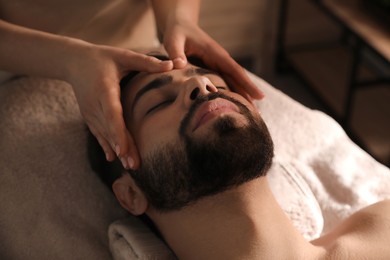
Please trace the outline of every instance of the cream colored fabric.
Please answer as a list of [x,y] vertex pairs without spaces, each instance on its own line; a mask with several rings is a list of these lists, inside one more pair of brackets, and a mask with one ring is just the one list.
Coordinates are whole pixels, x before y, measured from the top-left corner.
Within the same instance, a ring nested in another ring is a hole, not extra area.
[[165,243],[154,234],[145,224],[135,217],[128,217],[128,218],[116,221],[110,225],[109,231],[110,249],[115,260],[139,259],[146,260],[152,259],[161,260],[171,260],[176,259],[174,254]]

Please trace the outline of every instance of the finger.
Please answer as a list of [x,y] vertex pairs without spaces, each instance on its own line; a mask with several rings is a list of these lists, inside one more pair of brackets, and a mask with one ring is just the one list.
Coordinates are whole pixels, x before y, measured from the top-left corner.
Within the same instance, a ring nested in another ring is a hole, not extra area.
[[209,48],[213,52],[207,56],[211,57],[215,57],[213,59],[217,68],[223,75],[231,78],[231,82],[236,86],[233,87],[237,90],[242,89],[249,94],[252,98],[257,99],[261,99],[264,97],[264,93],[251,81],[249,77],[241,66],[231,58],[229,54],[220,47],[218,48]]
[[113,150],[112,150],[110,145],[108,141],[107,140],[102,137],[104,136],[97,135],[97,139],[105,154],[105,156],[107,161],[113,161],[115,158],[115,154]]
[[169,37],[164,40],[164,46],[170,58],[173,62],[174,67],[175,69],[179,69],[185,67],[187,63],[187,59],[185,53],[185,36],[176,34],[176,35]]
[[127,71],[131,70],[134,71],[142,71],[154,73],[157,72],[163,72],[168,71],[173,69],[173,63],[171,60],[167,60],[163,61],[156,58],[152,56],[150,56],[143,54],[130,51],[126,51],[126,55],[122,57],[122,62],[125,67],[124,69]]
[[231,80],[235,85],[237,89],[243,90],[251,96],[252,98],[257,99],[262,99],[264,96],[264,94],[250,79],[243,68],[238,64],[230,57],[229,56],[226,63],[221,62],[221,67],[220,69],[222,73],[230,76],[232,80]]
[[122,162],[127,155],[128,151],[128,142],[126,133],[127,131],[123,118],[123,112],[120,100],[120,95],[118,87],[108,87],[108,91],[107,89],[99,101],[100,103],[102,114],[99,120],[105,128],[104,134],[106,139],[109,140],[110,144],[112,148],[115,152]]
[[[254,99],[260,99],[264,98],[264,94],[253,82],[249,77],[244,69],[240,66],[240,67],[237,67],[237,73],[233,73],[232,76],[234,81],[236,82],[237,86],[244,90],[247,94]],[[236,66],[239,66],[237,63]]]
[[119,94],[114,93],[112,94],[113,98],[107,97],[102,103],[102,105],[105,117],[109,139],[112,140],[112,145],[117,155],[126,169],[130,168],[135,169],[139,166],[140,162],[138,152],[134,141],[127,129],[123,117],[123,112],[121,104],[119,100]]
[[129,167],[134,170],[138,169],[140,166],[140,157],[135,143],[134,140],[129,131],[127,131],[127,138],[129,142],[129,154],[128,159],[127,157]]
[[249,101],[253,103],[256,99],[251,96],[246,90],[245,88],[240,87],[241,85],[236,82],[235,79],[229,76],[225,76],[224,79],[227,83],[232,89],[233,91],[238,93],[242,96]]
[[109,161],[113,161],[115,158],[115,154],[111,148],[111,147],[108,141],[92,127],[88,127],[90,128],[90,130],[97,140],[99,144],[102,148],[105,154],[106,160]]
[[249,101],[253,102],[253,98],[242,88],[238,86],[240,85],[231,77],[225,74],[224,79],[228,85],[231,89],[233,91],[239,94]]

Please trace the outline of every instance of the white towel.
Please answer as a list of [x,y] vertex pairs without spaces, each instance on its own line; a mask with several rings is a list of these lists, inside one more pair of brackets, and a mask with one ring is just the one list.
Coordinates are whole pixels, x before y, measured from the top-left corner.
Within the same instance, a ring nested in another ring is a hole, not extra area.
[[[285,163],[290,172],[295,172],[304,179],[319,204],[324,221],[324,228],[319,232],[313,232],[317,234],[325,233],[341,220],[345,218],[361,208],[390,197],[390,169],[381,164],[350,140],[340,125],[333,119],[320,111],[312,110],[307,108],[270,86],[258,77],[251,75],[253,81],[266,92],[267,98],[262,102],[258,102],[258,107],[269,128],[275,144],[275,159]],[[287,195],[277,194],[277,197],[282,198]]]
[[142,221],[134,217],[131,217],[114,222],[110,225],[109,230],[110,249],[115,260],[135,259],[152,260],[152,259],[165,260],[175,259],[174,255],[164,242],[157,237]]

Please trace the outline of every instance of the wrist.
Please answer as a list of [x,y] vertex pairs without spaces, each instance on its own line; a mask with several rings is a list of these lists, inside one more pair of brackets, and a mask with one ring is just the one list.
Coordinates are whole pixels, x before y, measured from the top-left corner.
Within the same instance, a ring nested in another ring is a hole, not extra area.
[[84,70],[85,64],[90,62],[87,61],[95,56],[94,52],[96,52],[96,45],[90,43],[85,41],[73,38],[66,38],[64,43],[64,49],[62,53],[60,53],[61,58],[63,65],[62,67],[63,69],[60,75],[59,74],[60,79],[66,81],[71,84],[78,80],[78,77],[80,77],[80,71]]
[[163,35],[174,26],[183,26],[187,25],[190,26],[194,26],[198,24],[198,20],[200,5],[200,0],[163,0],[165,1],[157,0],[152,0],[152,4],[156,19],[159,36]]

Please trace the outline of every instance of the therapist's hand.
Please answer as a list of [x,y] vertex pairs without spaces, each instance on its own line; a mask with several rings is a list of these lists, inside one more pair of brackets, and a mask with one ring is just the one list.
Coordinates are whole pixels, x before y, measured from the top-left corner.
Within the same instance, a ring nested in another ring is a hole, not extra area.
[[176,21],[169,24],[168,22],[163,35],[163,44],[170,58],[173,62],[175,68],[183,68],[187,62],[186,56],[196,56],[202,59],[202,60],[208,67],[221,73],[233,90],[247,98],[248,100],[257,99],[262,99],[264,95],[249,78],[244,69],[232,59],[228,52],[200,28],[197,24],[189,22],[181,22]]
[[70,71],[68,81],[71,83],[79,105],[81,113],[87,123],[89,128],[105,152],[107,160],[112,161],[117,155],[125,168],[131,168],[135,169],[139,167],[140,161],[138,153],[133,140],[126,128],[120,99],[120,88],[119,84],[122,77],[132,70],[151,72],[161,72],[170,70],[174,67],[171,61],[161,61],[155,58],[123,49],[105,46],[92,45],[87,49],[80,53],[78,60],[71,62],[75,65]]

